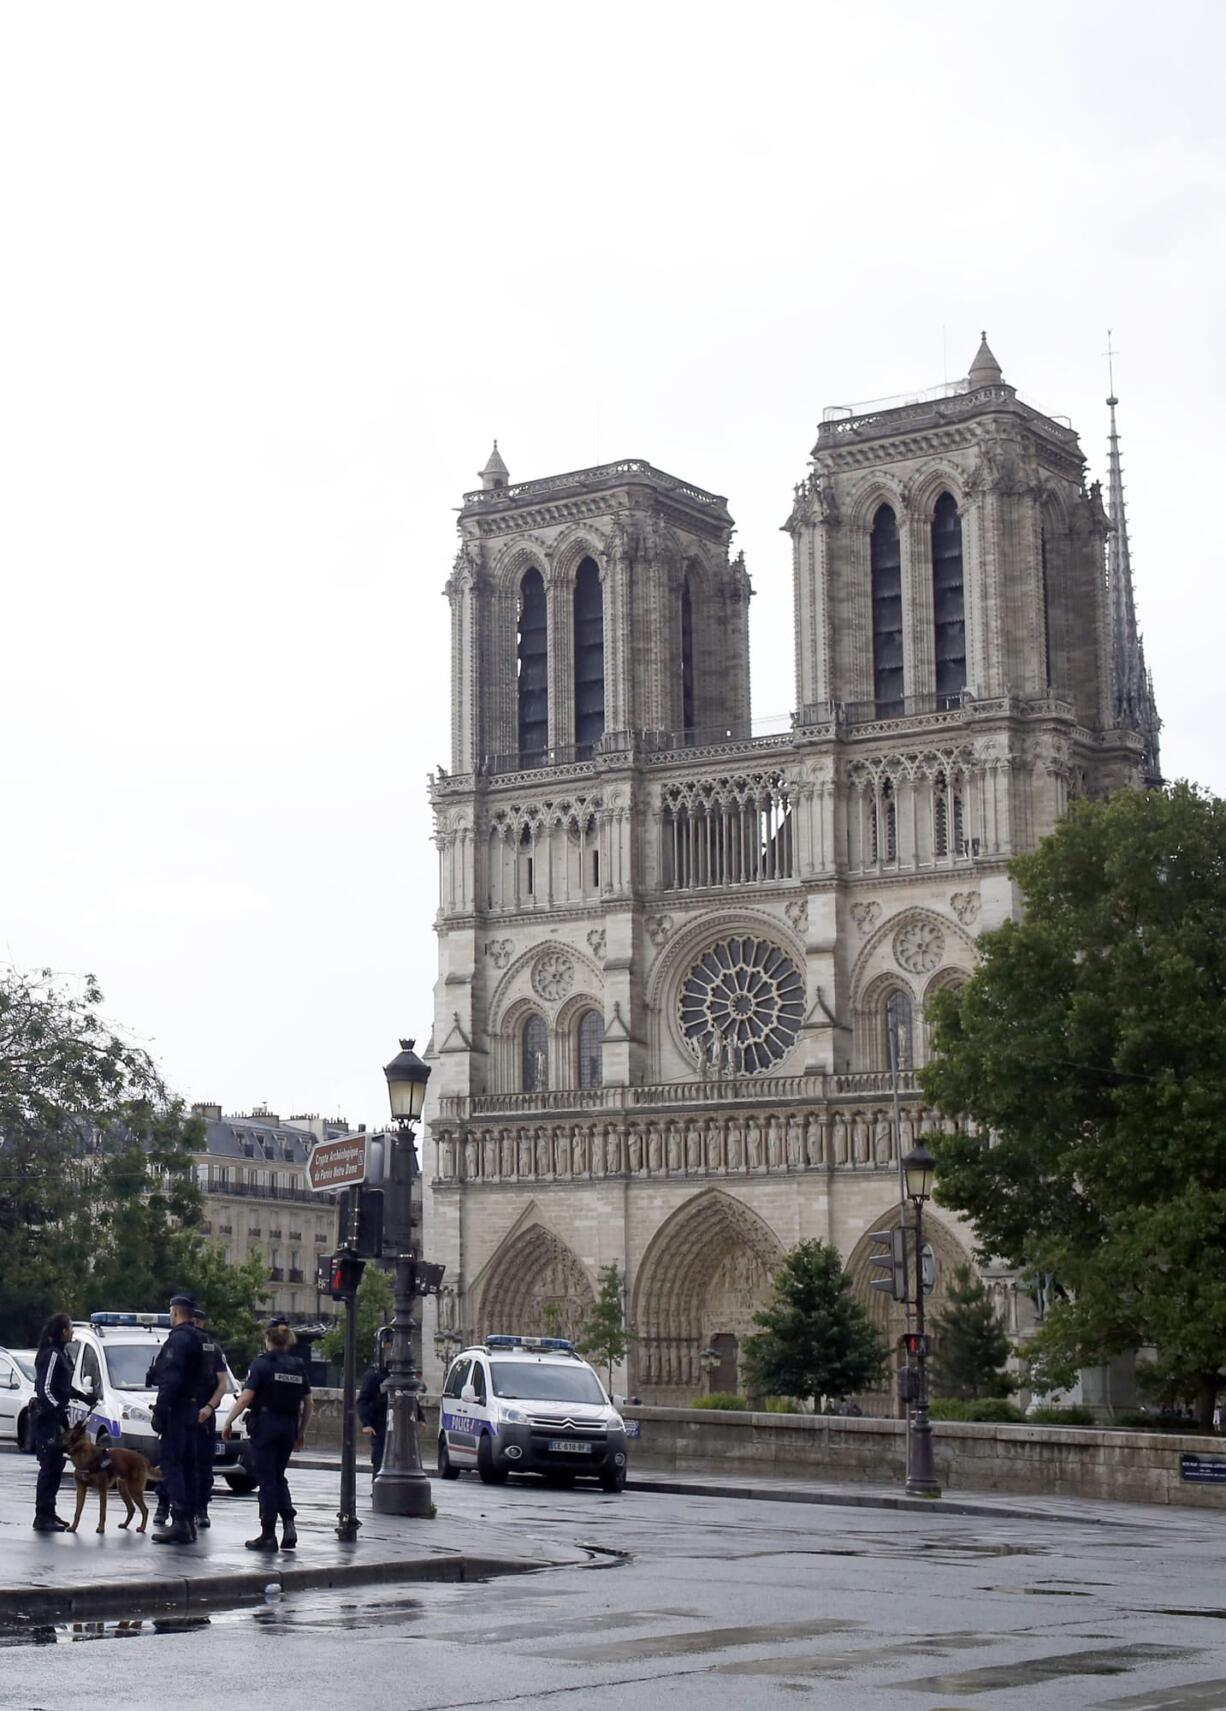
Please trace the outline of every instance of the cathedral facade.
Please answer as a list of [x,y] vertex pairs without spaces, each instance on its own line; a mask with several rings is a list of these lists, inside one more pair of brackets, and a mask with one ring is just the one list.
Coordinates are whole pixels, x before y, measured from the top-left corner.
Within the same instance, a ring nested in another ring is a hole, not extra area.
[[[966,380],[915,399],[826,412],[790,512],[795,614],[795,711],[787,732],[754,735],[750,705],[747,574],[724,498],[635,459],[514,485],[496,449],[459,515],[460,547],[447,589],[452,615],[452,759],[430,780],[440,864],[439,960],[425,1157],[429,1254],[448,1268],[439,1322],[463,1336],[579,1326],[593,1305],[600,1267],[617,1262],[635,1337],[624,1384],[649,1401],[687,1401],[705,1387],[736,1389],[741,1345],[783,1252],[807,1236],[835,1243],[886,1334],[902,1332],[901,1310],[869,1288],[871,1233],[897,1220],[900,1156],[938,1123],[915,1085],[928,1045],[924,1008],[933,992],[973,971],[977,936],[1018,909],[1007,863],[1051,830],[1070,799],[1158,779],[1158,722],[1134,620],[1113,405],[1106,508],[1071,427],[1021,401],[983,342]],[[937,1208],[930,1217],[938,1310],[947,1278],[969,1251],[965,1232]]]

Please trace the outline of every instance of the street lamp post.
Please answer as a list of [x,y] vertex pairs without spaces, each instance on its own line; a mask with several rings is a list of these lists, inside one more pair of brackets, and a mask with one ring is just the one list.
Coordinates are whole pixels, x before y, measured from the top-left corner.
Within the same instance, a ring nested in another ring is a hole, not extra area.
[[927,1346],[925,1327],[923,1241],[923,1203],[930,1198],[937,1160],[921,1142],[901,1160],[906,1195],[913,1203],[915,1214],[915,1270],[914,1279],[916,1323],[915,1349],[916,1357],[916,1385],[908,1420],[908,1447],[906,1489],[908,1495],[935,1498],[942,1494],[935,1476],[931,1424],[928,1411]]
[[417,1263],[412,1226],[412,1184],[417,1171],[414,1126],[421,1117],[430,1069],[414,1051],[412,1040],[401,1040],[401,1051],[385,1069],[394,1128],[386,1189],[385,1240],[389,1234],[394,1257],[392,1334],[388,1376],[383,1385],[389,1396],[388,1433],[383,1461],[372,1487],[373,1509],[379,1513],[416,1517],[429,1516],[433,1508],[429,1478],[421,1467],[417,1421],[417,1384],[412,1345],[414,1307],[417,1296]]
[[712,1347],[707,1347],[702,1350],[699,1357],[702,1365],[706,1381],[706,1394],[713,1394],[714,1374],[721,1362],[721,1357],[718,1351]]

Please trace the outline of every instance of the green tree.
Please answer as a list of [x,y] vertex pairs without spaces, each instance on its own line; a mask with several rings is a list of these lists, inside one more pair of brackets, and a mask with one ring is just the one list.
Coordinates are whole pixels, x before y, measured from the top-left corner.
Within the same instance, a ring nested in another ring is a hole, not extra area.
[[1033,1274],[1051,1274],[1064,1289],[1027,1349],[1036,1388],[1070,1384],[1079,1367],[1149,1345],[1157,1349],[1157,1375],[1173,1393],[1193,1396],[1202,1426],[1210,1424],[1226,1341],[1226,804],[1182,783],[1167,792],[1122,792],[1105,803],[1075,802],[1052,836],[1010,869],[1024,900],[1024,916],[981,937],[981,964],[969,984],[939,993],[930,1007],[935,1055],[921,1077],[925,1092],[946,1114],[970,1121],[960,1134],[936,1138],[938,1199],[971,1219],[982,1251]]
[[744,1340],[747,1379],[754,1392],[804,1399],[826,1397],[837,1401],[877,1383],[886,1359],[886,1348],[865,1309],[854,1297],[837,1249],[816,1239],[801,1242],[789,1251],[772,1281],[773,1298],[753,1319],[763,1329]]
[[576,1345],[579,1352],[605,1367],[607,1375],[606,1387],[611,1393],[613,1368],[624,1360],[633,1336],[625,1321],[625,1279],[615,1261],[603,1267],[598,1274],[599,1292],[591,1312],[582,1328]]
[[[359,1367],[363,1366],[372,1359],[376,1335],[379,1328],[390,1320],[393,1302],[392,1287],[387,1274],[374,1264],[367,1263],[356,1296],[357,1346]],[[343,1361],[344,1343],[344,1313],[317,1344],[318,1358],[337,1363]]]
[[243,1378],[243,1369],[264,1344],[261,1311],[268,1295],[268,1271],[263,1253],[257,1246],[241,1263],[227,1264],[221,1246],[193,1235],[187,1240],[181,1262],[182,1287],[192,1294],[205,1312],[208,1328],[225,1351],[239,1379]]
[[42,1319],[57,1309],[78,1314],[98,1305],[155,1306],[176,1285],[180,1237],[200,1222],[200,1196],[194,1184],[191,1155],[203,1129],[174,1101],[148,1052],[124,1039],[102,1015],[102,993],[92,975],[71,986],[46,971],[33,975],[10,969],[0,975],[0,1341],[26,1343],[35,1339]]
[[988,1290],[970,1265],[956,1267],[947,1294],[947,1307],[933,1320],[934,1352],[929,1368],[935,1395],[966,1399],[1007,1397],[1016,1387],[1016,1381],[1002,1369],[1010,1353],[1010,1342],[995,1313]]

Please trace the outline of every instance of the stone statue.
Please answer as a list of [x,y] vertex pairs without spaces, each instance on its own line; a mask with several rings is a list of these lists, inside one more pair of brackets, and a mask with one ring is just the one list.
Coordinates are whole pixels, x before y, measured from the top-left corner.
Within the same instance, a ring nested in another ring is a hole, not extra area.
[[519,1168],[518,1173],[520,1177],[529,1178],[533,1175],[533,1147],[532,1140],[527,1131],[522,1131],[519,1138],[518,1148],[519,1154]]
[[468,1180],[474,1180],[479,1176],[478,1149],[476,1138],[469,1134],[465,1142],[465,1174]]
[[508,1130],[503,1130],[501,1136],[501,1173],[504,1178],[512,1178],[516,1173],[516,1145],[515,1138],[512,1132]]
[[547,1064],[546,1051],[538,1047],[533,1054],[533,1092],[542,1092],[548,1089]]
[[486,1129],[483,1133],[482,1142],[482,1175],[488,1179],[495,1178],[498,1174],[498,1150],[497,1141],[492,1131]]
[[768,1164],[771,1169],[778,1169],[782,1163],[782,1143],[778,1118],[772,1114],[768,1120],[768,1137],[767,1148]]
[[622,1171],[622,1140],[620,1135],[615,1129],[611,1128],[607,1131],[605,1143],[606,1168],[608,1175],[620,1175]]
[[561,1177],[569,1174],[570,1161],[570,1150],[565,1128],[558,1127],[554,1132],[554,1172],[556,1176]]
[[747,1142],[749,1167],[751,1171],[761,1170],[763,1159],[761,1130],[756,1118],[751,1116],[748,1122],[748,1129]]
[[456,1173],[456,1145],[453,1137],[449,1134],[444,1137],[440,1149],[442,1174],[444,1178],[449,1179],[454,1178]]
[[708,1170],[721,1170],[723,1162],[723,1146],[722,1139],[718,1125],[713,1121],[708,1124],[706,1132],[706,1161]]
[[703,1165],[701,1131],[695,1123],[686,1124],[686,1160],[687,1170],[696,1173],[701,1172]]
[[742,1134],[739,1120],[733,1119],[728,1126],[727,1153],[729,1170],[740,1171],[742,1167]]
[[663,1151],[661,1138],[657,1125],[651,1124],[648,1129],[647,1153],[649,1171],[653,1174],[660,1174],[663,1167]]
[[681,1136],[678,1131],[675,1124],[669,1123],[668,1128],[667,1147],[668,1165],[669,1171],[673,1173],[680,1173],[683,1167]]
[[636,1128],[630,1130],[628,1138],[628,1148],[629,1170],[631,1174],[640,1174],[642,1167],[642,1142],[640,1132]]
[[833,1148],[834,1164],[839,1165],[847,1164],[848,1155],[848,1135],[846,1119],[841,1111],[836,1114],[833,1123]]
[[882,1113],[878,1119],[874,1133],[874,1161],[879,1167],[890,1164],[892,1153],[892,1124]]
[[805,1122],[805,1161],[811,1167],[821,1166],[824,1159],[822,1128],[816,1116],[810,1112]]
[[537,1176],[546,1177],[552,1174],[552,1161],[550,1141],[548,1134],[543,1128],[538,1128],[536,1132],[536,1154]]
[[803,1162],[801,1129],[799,1120],[794,1114],[789,1116],[787,1124],[786,1156],[789,1169],[799,1169]]
[[578,1126],[573,1126],[571,1133],[571,1145],[572,1173],[576,1176],[587,1174],[587,1144],[586,1137],[583,1132]]
[[862,1113],[857,1113],[853,1121],[853,1138],[854,1162],[861,1165],[868,1163],[868,1135],[867,1124]]

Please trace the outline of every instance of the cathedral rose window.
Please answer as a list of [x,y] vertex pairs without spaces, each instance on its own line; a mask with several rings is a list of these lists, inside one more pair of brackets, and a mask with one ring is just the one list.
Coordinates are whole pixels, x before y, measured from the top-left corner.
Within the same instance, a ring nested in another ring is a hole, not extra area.
[[761,1072],[780,1060],[796,1041],[804,1015],[804,980],[794,962],[764,939],[728,938],[712,946],[692,967],[682,986],[680,1001],[681,1028],[689,1046],[704,1062],[751,1073]]

